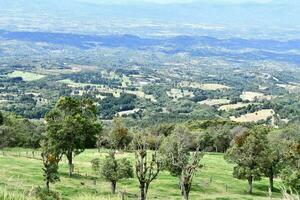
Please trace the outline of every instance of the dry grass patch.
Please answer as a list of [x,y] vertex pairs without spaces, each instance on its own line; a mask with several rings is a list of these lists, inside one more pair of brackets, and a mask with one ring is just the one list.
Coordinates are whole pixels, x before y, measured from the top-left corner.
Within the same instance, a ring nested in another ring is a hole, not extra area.
[[278,84],[276,85],[285,89],[291,93],[300,93],[300,84],[298,83],[292,83],[288,84]]
[[233,121],[238,122],[257,122],[261,120],[266,120],[270,117],[274,117],[273,116],[275,113],[273,109],[264,109],[253,113],[249,113],[241,116],[240,117],[236,117],[232,116],[229,118]]
[[241,102],[234,104],[223,105],[218,109],[221,110],[227,111],[236,109],[241,108],[247,107],[247,106],[251,104],[252,103],[239,103]]
[[184,81],[180,83],[181,88],[182,87],[185,87],[196,88],[204,90],[219,90],[230,89],[230,87],[225,85],[214,83],[209,83],[201,84],[203,83],[193,82]]
[[272,96],[263,94],[263,93],[258,92],[254,92],[246,91],[247,92],[243,92],[240,96],[241,99],[245,101],[246,101],[249,100],[247,101],[263,100],[271,100],[272,98]]
[[222,105],[230,103],[230,100],[226,99],[209,99],[202,101],[198,102],[198,103],[203,105],[203,104],[211,106],[220,105]]

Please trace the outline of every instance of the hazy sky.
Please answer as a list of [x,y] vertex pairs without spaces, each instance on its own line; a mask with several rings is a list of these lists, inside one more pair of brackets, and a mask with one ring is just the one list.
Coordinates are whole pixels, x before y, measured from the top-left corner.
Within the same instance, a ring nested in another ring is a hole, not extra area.
[[135,27],[140,27],[150,24],[159,24],[166,32],[170,25],[181,28],[179,25],[191,24],[199,29],[209,29],[216,28],[217,32],[221,26],[223,30],[229,30],[235,33],[243,34],[251,32],[259,32],[265,35],[274,34],[284,37],[291,34],[300,39],[300,0],[0,0],[0,29],[19,28],[24,29],[32,27],[40,29],[55,30],[57,26],[66,27],[78,27],[86,30],[97,31],[101,25],[107,26],[109,31],[112,24],[118,26],[124,24],[128,30],[128,23],[133,31]]
[[108,0],[110,1],[104,0],[78,0],[76,1],[84,2],[88,2],[100,4],[134,4],[139,3],[139,4],[143,3],[164,4],[188,4],[192,3],[217,4],[224,4],[222,5],[231,4],[289,4],[300,5],[300,1],[298,0]]

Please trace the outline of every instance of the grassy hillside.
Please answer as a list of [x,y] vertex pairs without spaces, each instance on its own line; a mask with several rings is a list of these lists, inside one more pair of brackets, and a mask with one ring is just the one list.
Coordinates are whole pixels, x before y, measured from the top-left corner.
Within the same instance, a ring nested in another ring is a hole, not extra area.
[[[251,196],[246,193],[247,185],[246,181],[233,179],[232,176],[232,165],[228,164],[223,158],[223,154],[207,154],[202,161],[204,167],[198,173],[194,180],[194,185],[189,199],[217,199],[221,200],[230,199],[268,199],[268,183],[267,179],[254,183],[254,194]],[[25,194],[34,187],[43,185],[42,166],[42,162],[36,159],[28,158],[32,157],[31,150],[19,149],[7,149],[4,153],[0,152],[0,200],[10,198],[4,198],[5,193],[16,193],[16,196],[21,196]],[[113,196],[110,192],[110,184],[104,180],[98,179],[95,186],[93,179],[95,175],[92,171],[90,161],[94,158],[105,155],[105,153],[98,153],[97,150],[88,150],[75,158],[75,167],[76,175],[70,179],[67,174],[67,165],[65,159],[60,163],[60,169],[61,181],[54,185],[52,185],[52,189],[56,190],[62,194],[63,199],[70,199],[74,200],[85,199],[119,199],[117,195]],[[177,178],[171,176],[165,171],[160,174],[159,178],[151,184],[149,194],[149,199],[181,199]],[[138,184],[135,179],[121,181],[117,187],[119,191],[125,191],[130,194],[126,199],[136,199],[139,192]],[[279,199],[280,195],[278,191],[277,193],[273,193],[273,199]],[[120,154],[117,156],[127,156],[133,159],[133,154]],[[276,188],[280,188],[280,182],[276,180]],[[36,152],[34,157],[39,158],[38,152]],[[26,151],[28,157],[26,158]]]

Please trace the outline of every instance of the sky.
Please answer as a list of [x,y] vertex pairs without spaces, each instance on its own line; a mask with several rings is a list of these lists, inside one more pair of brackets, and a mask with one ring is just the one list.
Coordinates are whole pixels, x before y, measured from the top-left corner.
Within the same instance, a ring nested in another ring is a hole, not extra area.
[[[222,27],[222,30],[228,30],[241,33],[259,32],[263,34],[276,33],[280,37],[284,37],[291,34],[293,35],[297,34],[297,38],[300,38],[300,0],[0,0],[0,29],[24,29],[31,27],[55,31],[57,26],[74,27],[81,29],[96,31],[101,30],[100,25],[108,26],[116,22],[116,29],[118,24],[124,24],[127,28],[128,24],[133,27],[142,26],[147,24],[158,24],[162,26],[191,24],[195,27],[218,27]],[[186,26],[177,26],[180,28]]]
[[83,2],[88,2],[98,4],[140,4],[144,3],[157,4],[189,4],[198,3],[203,4],[228,5],[259,4],[283,4],[296,5],[300,5],[300,1],[298,0],[108,0],[110,1],[104,0],[78,0],[76,1]]

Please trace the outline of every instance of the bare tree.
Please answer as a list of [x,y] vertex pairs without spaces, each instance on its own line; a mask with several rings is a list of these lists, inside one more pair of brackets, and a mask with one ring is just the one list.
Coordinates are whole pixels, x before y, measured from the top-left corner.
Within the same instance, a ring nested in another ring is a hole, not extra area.
[[138,134],[137,134],[133,142],[135,150],[135,156],[136,162],[135,167],[136,177],[138,178],[140,187],[140,199],[142,200],[146,200],[149,187],[151,182],[156,179],[160,171],[161,167],[161,163],[159,158],[158,157],[157,148],[153,151],[152,152],[148,151],[148,145],[146,139],[146,135]]

